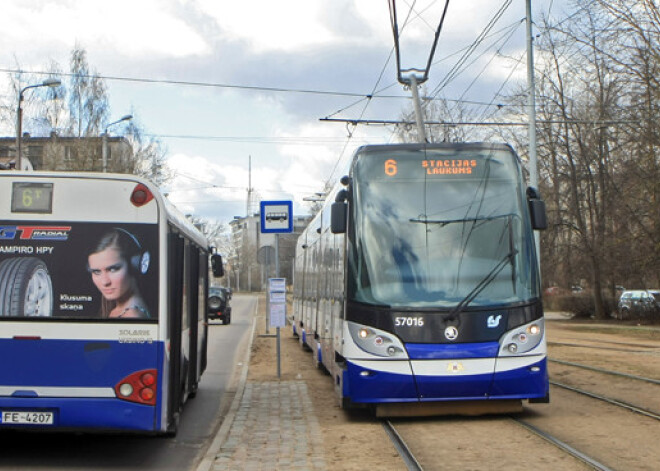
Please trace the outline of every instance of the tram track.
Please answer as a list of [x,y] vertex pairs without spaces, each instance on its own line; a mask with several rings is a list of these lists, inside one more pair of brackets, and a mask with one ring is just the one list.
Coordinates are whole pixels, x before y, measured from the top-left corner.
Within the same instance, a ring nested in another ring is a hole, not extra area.
[[[570,337],[566,337],[566,340],[573,340],[581,342],[580,344],[585,344],[582,342],[590,342],[598,344],[607,344],[621,346],[640,348],[646,348],[652,350],[660,350],[660,344],[648,344],[632,342],[625,342],[608,340],[598,339],[590,339]],[[557,344],[561,345],[563,342],[548,342],[548,344]]]
[[634,350],[623,348],[619,348],[607,346],[591,345],[583,343],[578,343],[560,342],[552,341],[547,343],[548,346],[558,346],[578,348],[612,351],[626,353],[634,353],[655,354],[659,352],[658,347],[653,347],[653,350],[649,347],[641,347],[647,350]]
[[[551,433],[532,424],[516,415],[501,416],[500,420],[510,420],[518,426],[522,428],[552,445],[561,452],[570,456],[592,469],[600,471],[611,471],[611,469],[593,457],[569,444]],[[382,426],[405,465],[408,471],[422,471],[425,469],[412,451],[401,434],[390,420],[381,420]],[[446,443],[452,448],[456,447],[460,449],[458,445]],[[426,425],[418,424],[426,430],[428,423]],[[484,443],[484,448],[490,445]]]
[[[641,405],[631,403],[625,400],[613,397],[596,392],[587,390],[575,385],[551,379],[550,384],[560,388],[611,404],[656,420],[660,420],[660,412],[655,411]],[[584,370],[596,373],[639,382],[648,385],[651,387],[660,385],[660,380],[641,376],[592,366],[574,362],[550,358],[550,362],[560,365]]]
[[551,380],[550,384],[588,397],[602,401],[607,403],[642,415],[660,421],[660,414],[624,401],[605,396],[562,383]]
[[382,425],[384,429],[409,471],[423,471],[423,468],[414,455],[406,443],[393,425],[389,420],[383,420]]
[[547,432],[542,430],[527,422],[515,416],[509,416],[510,419],[522,427],[557,447],[561,450],[586,464],[594,469],[601,471],[611,471],[611,469],[593,458],[571,446],[563,441]]
[[[560,451],[572,457],[592,469],[600,471],[608,471],[613,470],[602,461],[603,457],[591,455],[552,433],[543,427],[525,420],[526,415],[508,415],[507,418],[529,432],[554,446]],[[582,396],[612,405],[620,409],[649,418],[660,421],[660,413],[617,399],[609,397],[556,381],[550,380],[551,385]],[[384,420],[382,425],[408,470],[413,471],[425,469],[407,444],[403,434],[398,431],[392,422]],[[638,377],[602,369],[595,369],[598,373],[612,374],[654,384],[660,383],[660,381],[649,378]],[[576,366],[570,362],[560,362],[569,364],[566,366]],[[589,369],[594,369],[586,365],[576,365],[580,367],[585,366]],[[416,436],[408,431],[408,436]]]
[[[621,425],[622,429],[610,428],[611,435],[626,429],[626,439],[642,443],[647,440],[644,434],[627,433],[647,418],[654,419],[643,427],[658,427],[650,424],[660,422],[660,411],[655,411],[655,388],[660,382],[648,367],[649,362],[657,362],[655,358],[642,359],[646,355],[660,355],[660,346],[642,343],[585,339],[581,342],[563,339],[563,341],[547,343],[559,347],[572,347],[561,354],[567,360],[548,357],[548,362],[557,365],[558,377],[549,381],[558,397],[563,398],[563,404],[559,404],[559,410],[577,420],[567,429],[559,424],[556,418],[542,411],[502,416],[502,420],[511,420],[512,426],[526,431],[530,440],[541,439],[556,449],[557,462],[562,468],[569,463],[560,461],[568,456],[582,467],[603,471],[614,469],[638,469],[644,458],[628,453],[627,447],[619,447],[619,441],[612,442],[608,433],[596,434],[589,440],[590,430],[597,430],[599,413],[583,414],[584,409],[604,411],[603,407],[615,407],[618,412],[609,414],[608,423]],[[437,469],[438,464],[456,465],[451,453],[460,458],[469,440],[487,456],[499,449],[500,459],[505,448],[490,429],[498,429],[491,417],[482,419],[426,421],[422,423],[391,421],[382,421],[382,425],[408,470]],[[426,434],[430,429],[438,436],[449,437],[445,430],[451,430],[452,439],[443,441],[443,446],[421,438],[422,432],[420,426]],[[625,372],[612,370],[606,366],[619,364]],[[594,352],[580,352],[579,348],[587,348]],[[572,394],[578,394],[582,399],[571,399]],[[592,361],[601,367],[590,365]],[[544,456],[553,453],[546,450]],[[646,365],[636,368],[632,365]],[[580,406],[572,406],[576,401]],[[623,359],[629,358],[630,364]],[[521,443],[520,439],[513,442]]]
[[614,371],[573,362],[558,359],[548,358],[548,361],[562,365],[567,366],[573,367],[610,375],[644,382],[652,384],[660,385],[660,380],[621,372]]

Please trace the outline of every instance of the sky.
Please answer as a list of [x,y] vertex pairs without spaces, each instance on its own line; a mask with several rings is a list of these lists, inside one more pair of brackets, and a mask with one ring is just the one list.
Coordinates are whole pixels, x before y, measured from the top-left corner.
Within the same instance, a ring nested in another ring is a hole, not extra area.
[[[41,72],[54,62],[67,71],[71,52],[76,46],[85,50],[90,67],[107,82],[111,122],[129,113],[146,132],[160,140],[166,150],[167,162],[175,176],[163,190],[182,212],[225,224],[258,209],[260,200],[292,200],[296,216],[309,213],[309,203],[305,201],[346,173],[352,152],[361,145],[397,142],[393,126],[355,125],[325,119],[399,120],[411,107],[411,92],[398,83],[390,9],[386,0],[113,0],[4,0],[0,23],[0,100],[10,100],[9,79],[13,71]],[[425,87],[428,96],[465,102],[482,108],[483,116],[495,116],[498,95],[526,84],[524,0],[452,0],[447,11]],[[396,0],[401,68],[425,68],[445,4],[444,0]],[[566,1],[534,0],[533,19],[543,16],[559,21],[571,13]],[[0,132],[14,136],[14,122],[0,123]],[[248,208],[247,197],[251,181],[252,206]],[[111,129],[111,136],[122,129],[118,126]]]

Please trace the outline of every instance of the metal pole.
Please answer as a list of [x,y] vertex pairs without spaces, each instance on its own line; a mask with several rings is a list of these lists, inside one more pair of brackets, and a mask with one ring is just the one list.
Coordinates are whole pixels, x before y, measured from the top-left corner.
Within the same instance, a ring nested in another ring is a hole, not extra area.
[[[532,24],[531,0],[526,0],[527,66],[528,90],[528,114],[529,126],[528,130],[529,146],[529,160],[530,186],[538,189],[538,174],[537,153],[536,130],[535,93],[534,68],[533,47]],[[540,269],[540,235],[538,231],[534,231],[537,259]]]
[[120,119],[110,123],[106,126],[103,134],[101,135],[102,139],[102,168],[103,173],[107,173],[107,166],[109,153],[108,144],[108,129],[112,126],[119,123],[133,119],[133,115],[128,114],[120,118]]
[[61,85],[61,81],[57,79],[47,79],[39,84],[29,85],[19,90],[17,111],[16,142],[16,162],[15,166],[17,170],[21,170],[22,164],[22,102],[24,98],[23,93],[29,89],[43,87],[53,87]]
[[108,138],[107,129],[102,135],[102,169],[103,173],[107,172],[108,150]]
[[22,110],[23,90],[21,90],[19,94],[18,104],[17,111],[17,123],[16,130],[17,128],[16,141],[16,155],[15,170],[21,170],[22,159],[21,158],[22,124]]
[[[277,354],[277,373],[278,379],[281,378],[281,342],[280,329],[279,324],[276,330]],[[275,277],[278,278],[280,277],[279,252],[279,233],[275,233]],[[286,294],[285,299],[286,301]]]
[[528,109],[529,129],[528,127],[530,165],[529,169],[530,175],[530,185],[536,188],[538,187],[537,152],[535,123],[536,125],[535,96],[534,70],[533,47],[532,26],[531,15],[531,0],[526,0],[527,53],[527,67],[528,89]]
[[411,91],[413,98],[413,103],[420,142],[425,143],[427,142],[425,133],[424,122],[420,100],[418,90],[418,84],[416,78],[413,73],[410,77],[410,85]]

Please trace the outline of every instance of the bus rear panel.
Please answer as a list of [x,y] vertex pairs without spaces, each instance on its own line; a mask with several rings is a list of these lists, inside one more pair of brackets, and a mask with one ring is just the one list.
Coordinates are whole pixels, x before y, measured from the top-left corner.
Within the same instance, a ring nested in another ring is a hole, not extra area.
[[[192,324],[205,321],[197,315],[205,310],[205,280],[198,294],[199,275],[191,272],[191,266],[205,274],[208,265],[195,261],[195,254],[205,260],[207,246],[202,238],[171,216],[165,202],[148,183],[128,175],[65,174],[0,172],[0,354],[4,361],[0,373],[0,428],[17,428],[88,431],[126,431],[164,433],[175,431],[180,407],[189,391],[194,389],[202,371],[189,372],[202,361],[183,344]],[[189,273],[188,279],[179,282],[179,304],[165,288],[174,266]],[[174,259],[168,247],[172,232],[198,251],[181,251],[181,260]],[[195,329],[199,342],[205,334],[204,328]]]

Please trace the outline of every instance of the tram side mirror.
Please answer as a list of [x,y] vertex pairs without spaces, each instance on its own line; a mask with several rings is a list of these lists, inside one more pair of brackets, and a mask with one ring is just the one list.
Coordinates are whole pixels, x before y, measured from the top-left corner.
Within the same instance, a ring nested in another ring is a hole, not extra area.
[[212,254],[211,257],[211,264],[212,272],[214,277],[222,277],[224,274],[224,272],[222,260],[222,256],[218,254]]
[[535,230],[543,230],[547,229],[547,219],[545,203],[541,198],[540,192],[536,188],[530,187],[527,190],[527,196],[528,204],[532,227]]
[[347,224],[347,210],[348,206],[346,202],[334,202],[331,207],[331,232],[334,234],[340,234],[346,232]]

